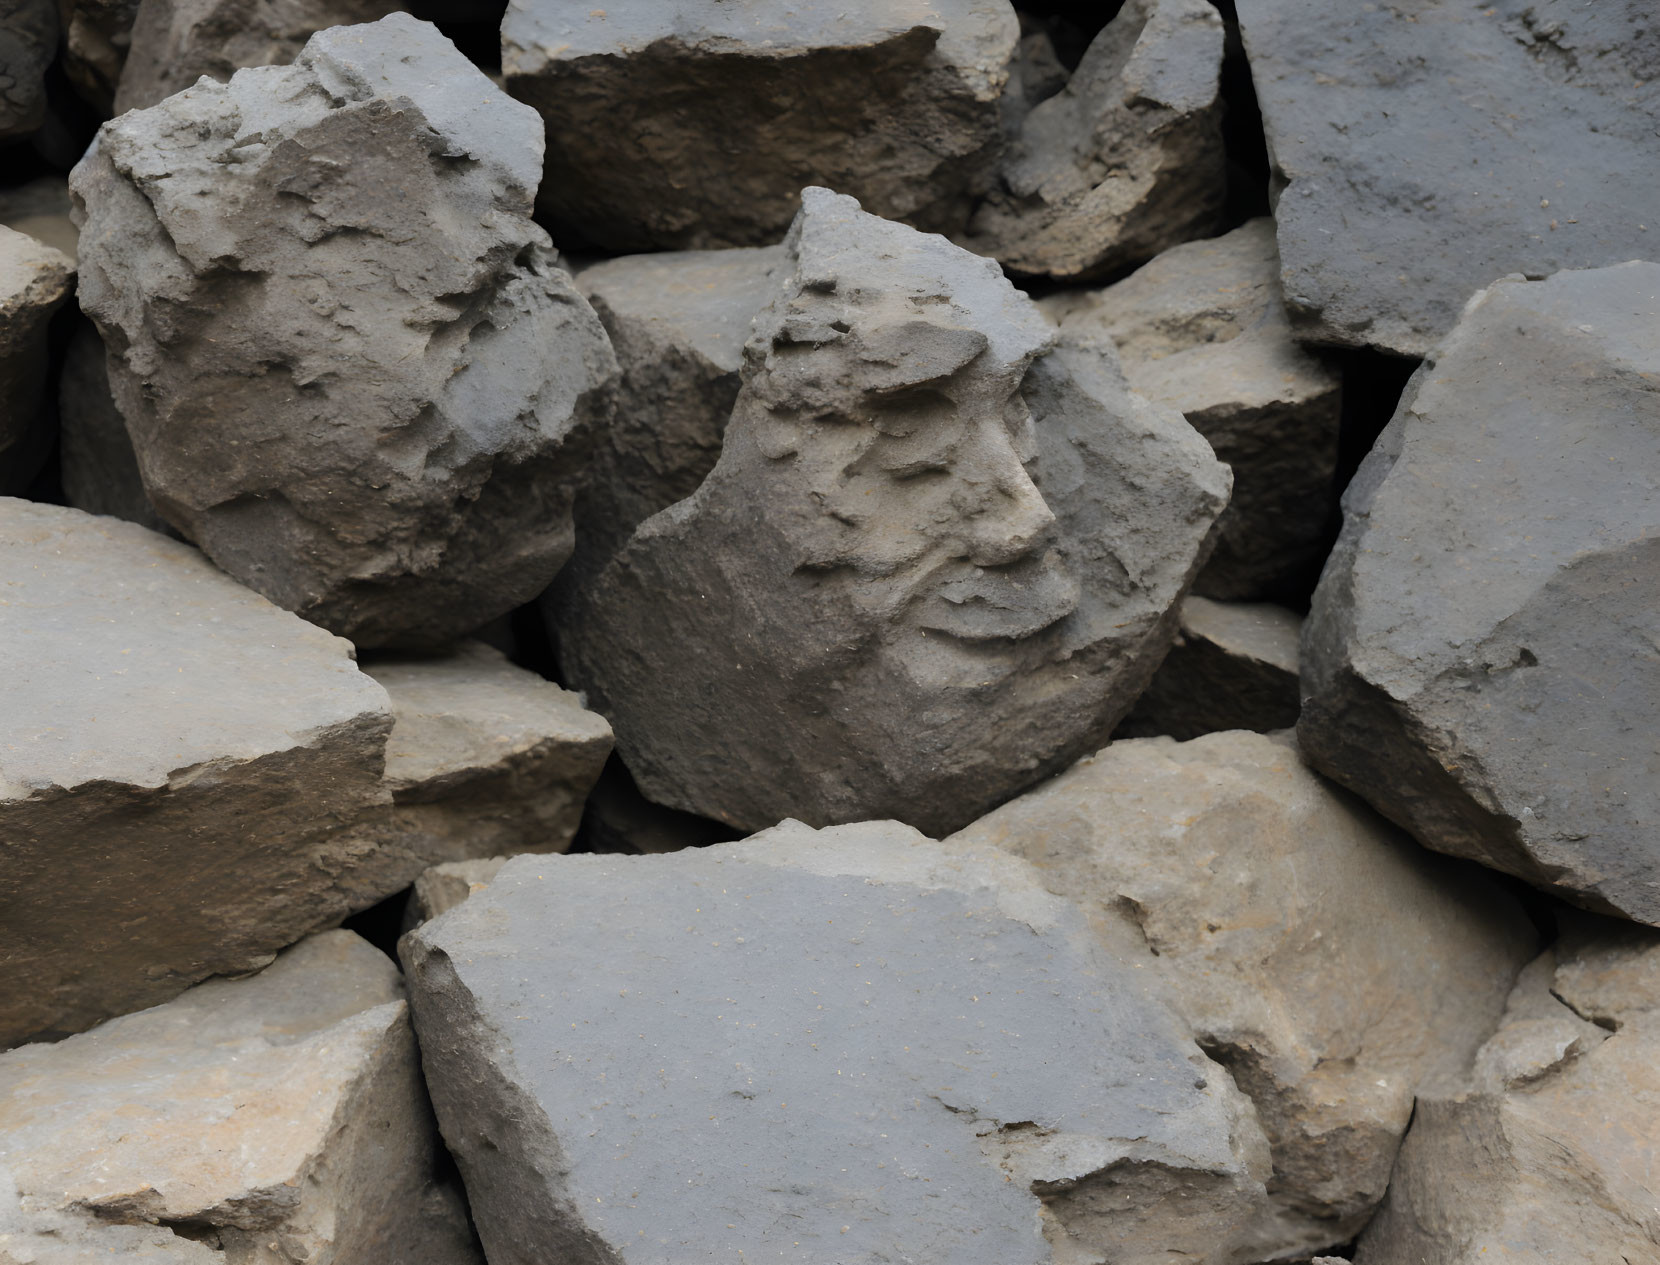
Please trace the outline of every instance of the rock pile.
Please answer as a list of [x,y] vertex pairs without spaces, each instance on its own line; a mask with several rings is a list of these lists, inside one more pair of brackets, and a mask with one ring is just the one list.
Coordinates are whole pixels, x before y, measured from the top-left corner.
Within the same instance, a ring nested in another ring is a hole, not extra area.
[[1132,0],[1100,7],[1001,0],[622,0],[608,7],[436,0],[0,0],[0,1202],[0,1265],[122,1259],[202,1265],[677,1265],[690,1260],[1013,1265],[1475,1265],[1479,1262],[1660,1261],[1653,1181],[1660,1147],[1660,251],[1660,23],[1638,2],[1346,8],[1298,0]]

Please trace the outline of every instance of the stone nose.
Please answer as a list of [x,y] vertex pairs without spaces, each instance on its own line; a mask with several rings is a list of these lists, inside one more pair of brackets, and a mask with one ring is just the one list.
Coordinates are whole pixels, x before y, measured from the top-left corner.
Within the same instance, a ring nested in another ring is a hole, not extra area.
[[1000,566],[1019,560],[1044,544],[1056,518],[1020,459],[1000,418],[989,420],[979,428],[972,443],[960,452],[958,506],[963,516],[963,535],[970,561],[981,566]]

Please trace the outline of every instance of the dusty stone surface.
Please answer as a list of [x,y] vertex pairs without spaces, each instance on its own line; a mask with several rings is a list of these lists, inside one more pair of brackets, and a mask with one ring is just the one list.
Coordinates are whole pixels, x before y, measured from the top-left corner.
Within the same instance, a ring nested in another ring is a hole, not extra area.
[[612,252],[770,245],[788,229],[805,185],[829,185],[857,197],[874,213],[938,231],[960,227],[1000,148],[999,103],[1019,33],[1015,11],[1003,0],[853,0],[833,5],[734,5],[721,0],[624,0],[591,9],[550,0],[510,0],[502,26],[503,71],[508,92],[536,107],[546,122],[548,158],[538,204],[562,243],[585,240]]
[[1275,207],[1287,300],[1301,338],[1423,357],[1457,322],[1466,300],[1499,277],[1518,272],[1531,277],[1652,257],[1660,192],[1660,33],[1648,0],[1612,0],[1591,5],[1518,0],[1468,6],[1445,0],[1358,10],[1317,0],[1240,0],[1238,14],[1279,191]]
[[109,389],[105,348],[95,326],[83,317],[66,350],[58,385],[58,404],[60,473],[66,500],[72,506],[90,513],[117,517],[158,532],[173,534],[173,530],[156,512],[147,495],[124,421]]
[[1204,0],[1130,0],[1094,40],[1064,88],[1026,113],[1001,162],[996,184],[976,208],[963,242],[1019,273],[1078,280],[1122,269],[1209,230],[1221,211],[1225,188],[1219,83],[1224,29],[1216,9]]
[[381,782],[382,752],[392,720],[384,689],[356,669],[348,644],[278,609],[216,570],[192,548],[126,523],[62,508],[0,499],[0,679],[7,681],[7,705],[0,713],[0,831],[9,855],[0,882],[8,932],[0,951],[0,1045],[77,1031],[110,1015],[165,1001],[207,975],[255,970],[280,948],[407,883],[415,873],[387,875],[332,834],[389,797]]
[[1300,710],[1298,658],[1302,620],[1288,609],[1268,604],[1222,604],[1191,595],[1182,602],[1178,632],[1170,651],[1134,708],[1114,733],[1115,738],[1167,736],[1186,741],[1208,733],[1236,730],[1267,732],[1294,727]]
[[1273,1151],[1273,1174],[1250,1234],[1261,1259],[1291,1259],[1348,1241],[1383,1197],[1396,1148],[1411,1119],[1415,1095],[1454,1085],[1496,1024],[1512,981],[1537,948],[1534,932],[1518,906],[1478,870],[1427,852],[1304,767],[1290,741],[1236,731],[1178,744],[1165,738],[1116,743],[947,841],[1000,848],[1032,862],[1048,890],[1081,903],[1102,941],[1145,968],[1149,989],[1182,1012],[1201,1047],[1226,1068],[1251,1100]]
[[788,242],[794,270],[775,304],[758,318],[720,460],[695,495],[644,522],[560,626],[566,673],[615,727],[622,757],[649,799],[752,831],[792,815],[815,825],[890,816],[941,834],[1101,744],[1144,686],[1174,633],[1175,605],[1199,566],[1228,490],[1228,473],[1180,416],[1131,394],[1100,356],[1055,352],[1046,323],[994,265],[940,239],[864,213],[853,199],[811,188]]
[[[484,890],[402,940],[424,1061],[443,1132],[460,1164],[490,1258],[525,1261],[552,1253],[622,1262],[672,1262],[694,1258],[944,1262],[1159,1261],[1176,1252],[1203,1263],[1250,1260],[1230,1237],[1260,1194],[1267,1151],[1230,1079],[1201,1055],[1169,1012],[1143,996],[1141,972],[1102,953],[1077,910],[1043,892],[1026,866],[990,850],[944,849],[896,823],[867,823],[816,832],[792,821],[745,842],[661,857],[567,856],[511,860]],[[591,934],[593,909],[606,908],[612,935]]]
[[154,1260],[307,1263],[314,1265],[481,1265],[458,1193],[434,1180],[437,1141],[397,967],[350,931],[330,931],[301,942],[251,979],[205,982],[162,1006],[122,1017],[56,1044],[25,1046],[0,1055],[0,1156],[9,1204],[0,1208],[0,1261],[128,1259],[135,1239],[155,1242]]
[[545,233],[528,218],[539,171],[540,125],[533,112],[507,98],[430,26],[400,14],[315,35],[293,66],[240,70],[227,85],[208,83],[107,123],[70,182],[84,214],[81,301],[107,341],[111,385],[132,437],[145,483],[157,510],[226,570],[281,605],[366,646],[439,647],[541,592],[571,550],[570,483],[580,466],[583,432],[604,414],[615,365],[597,318],[555,263]]
[[1344,528],[1315,595],[1302,649],[1304,708],[1297,730],[1311,761],[1436,848],[1502,869],[1602,911],[1660,923],[1660,846],[1653,829],[1660,807],[1660,490],[1652,477],[1660,408],[1660,264],[1632,263],[1612,268],[1562,273],[1544,282],[1503,281],[1484,292],[1408,389],[1398,412],[1344,495]]
[[0,0],[0,141],[25,137],[42,126],[47,116],[45,74],[55,55],[59,33],[59,14],[56,0]]
[[1652,1168],[1660,1141],[1660,937],[1648,929],[1584,916],[1572,922],[1562,942],[1531,965],[1518,982],[1500,1029],[1483,1048],[1470,1083],[1462,1093],[1421,1099],[1383,1209],[1362,1237],[1355,1259],[1361,1265],[1472,1265],[1497,1259],[1524,1265],[1561,1261],[1645,1261],[1660,1258],[1660,1225],[1655,1220]]
[[74,261],[29,236],[0,226],[0,495],[22,492],[41,465],[51,445],[51,427],[43,404],[48,366],[48,335],[51,318],[74,289]]
[[114,112],[115,93],[131,43],[132,30],[141,0],[68,0],[62,63],[66,76],[79,95],[106,115]]
[[480,642],[465,642],[450,656],[366,656],[362,670],[386,689],[395,721],[386,747],[385,780],[394,804],[383,825],[387,847],[408,852],[426,865],[474,857],[563,850],[569,846],[580,821],[584,801],[614,745],[610,727],[602,717],[585,709],[576,695],[508,661],[502,653]]
[[49,175],[0,191],[0,225],[25,234],[61,252],[72,261],[76,259],[78,231],[71,217],[71,201],[65,177]]
[[505,855],[441,863],[424,872],[413,884],[404,919],[404,926],[407,931],[448,911],[488,886],[510,858]]
[[329,27],[373,22],[405,7],[390,0],[280,0],[276,3],[251,5],[244,0],[140,0],[130,32],[130,45],[114,98],[113,113],[147,108],[190,86],[204,75],[224,83],[238,68],[291,64],[312,35]]
[[1259,217],[1219,238],[1175,246],[1115,285],[1096,290],[1064,291],[1038,302],[1067,338],[1091,346],[1108,339],[1117,351],[1125,376],[1135,391],[1180,410],[1234,472],[1234,490],[1212,558],[1195,582],[1194,592],[1221,600],[1258,599],[1313,580],[1334,505],[1341,388],[1340,374],[1294,342],[1282,295],[1273,220]]

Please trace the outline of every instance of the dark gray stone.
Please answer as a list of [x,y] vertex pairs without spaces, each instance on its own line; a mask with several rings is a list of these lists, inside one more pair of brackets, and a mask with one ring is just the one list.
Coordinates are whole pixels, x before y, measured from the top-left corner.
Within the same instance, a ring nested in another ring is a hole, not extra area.
[[1229,485],[1226,470],[1179,414],[1134,396],[1101,355],[1050,350],[1048,326],[994,265],[933,236],[863,213],[853,199],[810,188],[788,243],[793,271],[774,305],[758,319],[719,462],[695,495],[646,520],[561,622],[561,652],[572,681],[613,724],[623,758],[649,799],[752,830],[792,815],[817,825],[889,815],[942,834],[1101,744],[1144,686],[1174,633],[1175,605],[1203,560]]
[[153,504],[222,567],[279,604],[364,645],[439,646],[540,593],[572,549],[569,507],[587,428],[604,416],[615,365],[602,329],[528,216],[539,171],[540,125],[533,112],[505,97],[431,26],[397,13],[377,23],[316,34],[293,66],[241,70],[225,86],[210,81],[108,123],[71,180],[84,211],[82,307],[97,321],[109,352],[110,380]]
[[1566,269],[1604,266],[1660,253],[1660,26],[1651,0],[1501,0],[1480,4],[1441,0],[1359,6],[1316,0],[1239,0],[1238,13],[1279,190],[1275,206],[1286,296],[1300,336],[1315,341],[1423,357],[1455,324],[1470,295],[1511,272],[1539,278]]
[[1297,730],[1309,759],[1435,848],[1492,865],[1596,909],[1660,923],[1660,485],[1654,476],[1660,425],[1660,265],[1636,262],[1606,269],[1561,273],[1542,283],[1507,278],[1476,297],[1455,330],[1408,386],[1406,398],[1344,496],[1344,529],[1318,588],[1302,642],[1304,709]]
[[56,0],[0,0],[0,142],[27,136],[41,127],[48,117],[45,75],[56,53],[59,33],[59,12]]
[[82,317],[65,353],[58,391],[61,478],[67,503],[91,514],[114,516],[158,532],[177,534],[160,518],[146,493],[125,422],[110,393],[105,348],[95,325]]
[[51,449],[53,430],[44,395],[49,365],[48,338],[52,317],[74,290],[75,268],[73,260],[28,235],[0,226],[0,495],[14,495],[24,491]]
[[140,0],[68,0],[64,47],[62,61],[67,78],[80,96],[105,116],[112,114],[115,93],[131,43],[132,30]]
[[569,856],[511,860],[483,890],[402,940],[424,1063],[445,1138],[460,1164],[491,1261],[680,1262],[690,1259],[956,1263],[1102,1260],[1148,1265],[1177,1255],[1214,1265],[1248,1260],[1231,1237],[1261,1197],[1267,1150],[1237,1089],[1187,1038],[1175,1016],[1145,996],[1140,972],[1103,952],[1078,909],[1042,891],[1028,866],[991,849],[943,848],[892,822],[815,831],[792,821],[747,841],[661,857]]

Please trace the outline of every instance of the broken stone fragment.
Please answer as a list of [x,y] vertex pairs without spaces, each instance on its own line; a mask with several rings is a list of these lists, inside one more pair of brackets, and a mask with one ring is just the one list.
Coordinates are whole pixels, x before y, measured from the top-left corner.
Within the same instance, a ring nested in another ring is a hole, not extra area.
[[1653,476],[1660,412],[1660,264],[1636,262],[1532,282],[1506,278],[1475,297],[1458,326],[1410,383],[1400,406],[1344,497],[1345,524],[1314,598],[1302,645],[1304,706],[1297,733],[1311,761],[1437,849],[1483,862],[1604,912],[1660,924],[1660,777],[1660,656],[1660,488]]
[[[511,860],[486,888],[403,939],[423,1060],[442,1129],[461,1167],[487,1253],[496,1261],[586,1256],[622,1263],[725,1259],[1027,1263],[1108,1259],[1142,1265],[1180,1256],[1211,1265],[1255,1260],[1235,1237],[1263,1196],[1267,1149],[1230,1077],[1201,1054],[1168,1011],[1145,996],[1141,971],[1102,952],[1077,909],[1043,891],[1028,866],[988,849],[946,849],[895,823],[865,823],[816,832],[789,821],[747,841],[661,857],[569,856]],[[594,910],[605,910],[606,936],[594,935]]]
[[1067,339],[1094,346],[1110,342],[1134,391],[1180,410],[1234,472],[1234,488],[1211,559],[1194,583],[1195,593],[1222,600],[1256,599],[1292,591],[1305,595],[1325,547],[1334,504],[1341,384],[1337,373],[1294,341],[1280,286],[1273,220],[1260,217],[1219,238],[1175,246],[1117,284],[1100,289],[1061,292],[1038,303]]
[[854,199],[810,188],[790,238],[787,283],[757,322],[719,461],[694,495],[645,521],[561,620],[561,653],[570,679],[615,726],[623,759],[650,800],[751,830],[792,815],[817,825],[891,815],[937,833],[952,829],[1102,743],[1145,685],[1174,632],[1176,604],[1202,562],[1228,487],[1228,472],[1176,412],[1133,395],[1102,355],[1050,350],[1050,328],[990,260],[860,210]]
[[384,689],[356,669],[348,644],[277,608],[216,570],[196,550],[128,523],[63,508],[0,498],[0,674],[8,699],[0,714],[0,836],[7,845],[0,886],[8,933],[0,947],[0,1045],[76,1032],[108,1016],[165,1001],[209,974],[244,972],[267,963],[276,950],[403,886],[419,871],[387,875],[336,837],[342,828],[390,799],[381,782],[382,752],[392,721]]
[[1209,733],[1236,730],[1267,732],[1290,728],[1296,723],[1300,705],[1298,658],[1301,619],[1287,609],[1267,604],[1222,604],[1191,595],[1181,603],[1179,627],[1173,646],[1134,708],[1114,733],[1114,739],[1165,736],[1185,741]]
[[1206,0],[1130,0],[1094,40],[1064,88],[1026,112],[1001,161],[995,185],[977,206],[963,242],[1017,273],[1078,280],[1114,272],[1209,231],[1222,210],[1225,187],[1219,84],[1224,38],[1222,18]]
[[1655,1225],[1652,1172],[1660,1149],[1660,937],[1651,930],[1583,915],[1569,918],[1564,938],[1522,973],[1498,1032],[1483,1047],[1473,1075],[1461,1091],[1421,1097],[1385,1202],[1357,1246],[1356,1265],[1476,1265],[1496,1259],[1528,1265],[1562,1261],[1644,1261],[1660,1259],[1660,1226]]
[[1225,1067],[1250,1100],[1272,1148],[1272,1177],[1247,1234],[1259,1260],[1290,1260],[1349,1241],[1381,1200],[1417,1095],[1456,1084],[1500,1017],[1511,982],[1536,948],[1536,937],[1518,905],[1478,869],[1431,854],[1304,767],[1290,739],[1238,732],[1213,734],[1180,745],[1165,738],[1117,742],[945,842],[1000,848],[1027,860],[1048,890],[1080,903],[1103,942],[1143,972],[1146,989],[1182,1013],[1200,1047]]
[[1270,154],[1285,291],[1300,338],[1421,358],[1457,323],[1467,299],[1497,278],[1517,273],[1533,277],[1654,257],[1660,189],[1660,35],[1649,0],[1577,4],[1500,0],[1480,6],[1433,0],[1405,9],[1383,5],[1364,9],[1317,0],[1238,0],[1238,16]]
[[506,856],[493,857],[441,863],[425,871],[413,884],[404,917],[404,927],[406,931],[447,912],[487,886],[510,858]]
[[0,494],[21,493],[39,469],[51,447],[52,433],[44,399],[49,360],[48,335],[51,318],[74,289],[75,267],[71,259],[31,237],[0,226]]
[[27,136],[40,128],[47,118],[46,73],[56,52],[59,32],[59,7],[55,0],[0,0],[0,143]]
[[60,474],[67,504],[90,513],[121,518],[154,531],[176,534],[157,514],[146,493],[126,426],[109,389],[105,348],[95,325],[82,317],[65,353],[58,388]]
[[1001,146],[998,110],[1019,28],[1015,12],[1000,0],[938,0],[925,6],[858,0],[829,5],[732,5],[720,0],[621,0],[593,9],[552,0],[510,0],[501,30],[503,71],[508,92],[536,107],[546,124],[547,154],[539,205],[562,244],[589,243],[613,252],[772,244],[789,227],[804,185],[831,185],[858,197],[871,212],[941,232],[960,227]]
[[0,1054],[0,1164],[9,1180],[0,1210],[0,1261],[50,1263],[121,1257],[173,1262],[305,1262],[309,1265],[473,1265],[481,1261],[459,1192],[435,1176],[439,1149],[398,971],[386,957],[349,931],[330,931],[301,942],[253,977],[205,982],[164,1005],[115,1019],[53,1045],[29,1045]]
[[84,214],[82,307],[97,321],[109,352],[110,385],[132,438],[145,485],[158,511],[226,570],[282,606],[366,646],[438,648],[541,592],[571,550],[570,498],[589,427],[604,416],[615,367],[603,330],[528,215],[539,174],[540,124],[533,112],[509,99],[432,27],[397,13],[377,23],[319,32],[292,66],[239,70],[227,85],[207,82],[107,123],[70,182]]
[[147,108],[192,85],[203,75],[224,83],[238,68],[291,64],[312,34],[330,27],[373,22],[406,6],[387,0],[289,0],[281,5],[249,5],[243,0],[140,0],[130,31],[130,44],[114,97],[113,114]]
[[498,651],[479,642],[466,642],[450,655],[430,657],[380,655],[366,658],[362,670],[387,690],[394,722],[386,748],[385,781],[393,802],[389,812],[377,808],[373,814],[385,848],[409,853],[416,868],[450,860],[566,850],[577,830],[585,799],[612,750],[612,732],[604,718],[584,708],[579,697],[510,662]]

